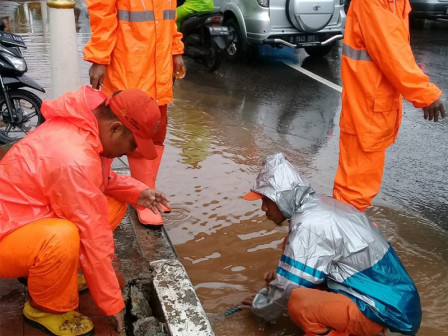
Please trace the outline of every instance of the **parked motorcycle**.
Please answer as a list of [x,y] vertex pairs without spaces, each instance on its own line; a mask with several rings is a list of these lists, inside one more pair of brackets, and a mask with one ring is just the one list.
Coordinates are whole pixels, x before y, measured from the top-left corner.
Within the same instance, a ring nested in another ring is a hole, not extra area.
[[182,40],[184,44],[184,55],[190,57],[196,61],[203,64],[210,71],[214,71],[219,68],[223,57],[223,53],[227,45],[229,38],[229,32],[228,27],[222,25],[223,20],[223,16],[218,13],[208,12],[197,12],[186,17],[182,23],[180,30],[183,35]]
[[42,102],[40,98],[33,93],[21,88],[31,88],[42,92],[46,92],[39,84],[24,74],[28,69],[20,48],[27,48],[21,36],[0,31],[0,84],[1,88],[0,97],[0,143],[8,143],[16,141],[23,137],[37,126],[44,121],[40,109]]

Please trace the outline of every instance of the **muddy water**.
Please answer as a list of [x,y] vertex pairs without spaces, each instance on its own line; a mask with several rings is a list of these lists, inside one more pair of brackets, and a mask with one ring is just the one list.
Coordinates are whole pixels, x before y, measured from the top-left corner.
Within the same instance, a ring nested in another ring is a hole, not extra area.
[[[327,170],[318,171],[314,169],[315,164],[322,161],[321,152],[310,158],[309,153],[293,152],[276,144],[257,129],[233,120],[231,115],[219,110],[210,111],[205,107],[192,108],[195,98],[190,91],[191,101],[178,100],[172,105],[168,143],[162,165],[160,188],[169,192],[174,204],[174,211],[166,217],[167,229],[182,262],[186,268],[205,309],[209,313],[217,335],[293,335],[300,334],[299,330],[285,318],[275,325],[264,325],[255,319],[247,312],[238,312],[225,319],[223,312],[263,286],[263,273],[275,267],[281,254],[280,245],[286,233],[287,227],[278,228],[265,219],[259,208],[260,204],[244,201],[240,198],[251,186],[263,157],[278,150],[286,152],[290,158],[320,192],[329,193],[325,182],[332,179]],[[426,221],[389,207],[377,206],[369,210],[369,215],[382,227],[385,235],[392,243],[419,288],[423,309],[423,320],[419,335],[448,335],[448,268],[447,235]],[[328,160],[336,160],[325,155]],[[326,146],[321,151],[326,152]]]
[[[333,110],[332,114],[323,117],[322,122],[311,118],[302,133],[321,127],[319,138],[298,139],[289,133],[298,120],[289,118],[279,119],[278,128],[259,127],[258,121],[276,117],[276,103],[268,108],[254,99],[241,97],[242,86],[236,86],[234,92],[219,90],[195,77],[193,73],[185,80],[175,84],[175,101],[170,108],[169,132],[158,187],[172,197],[173,212],[165,215],[166,226],[180,259],[185,266],[218,336],[235,335],[297,335],[301,332],[285,317],[275,325],[265,325],[251,316],[249,312],[238,312],[226,318],[222,313],[264,286],[263,273],[276,267],[281,252],[280,245],[287,231],[286,227],[277,227],[265,219],[259,208],[260,204],[241,200],[240,196],[249,190],[263,158],[277,151],[284,151],[320,193],[330,194],[337,158],[337,124],[340,101],[332,96],[331,104],[325,102],[325,94],[307,105],[298,105],[302,108],[323,104],[320,108]],[[368,213],[381,226],[386,237],[391,241],[420,290],[424,316],[419,336],[448,335],[448,259],[446,217],[434,223],[426,216],[415,216],[419,209],[402,201],[408,198],[426,199],[426,195],[404,180],[391,181],[392,174],[384,177],[391,187],[378,196],[376,204]],[[29,68],[28,74],[48,90],[50,86],[49,59],[49,36],[45,23],[44,1],[20,3],[1,0],[2,16],[10,16],[12,30],[22,34],[29,47],[25,53]],[[82,61],[82,46],[89,38],[88,21],[83,3],[78,3],[79,14],[77,24],[81,71],[83,84],[87,84],[88,63]],[[395,155],[392,160],[403,167],[394,172],[407,178],[407,169]],[[217,74],[225,81],[232,81],[232,68],[227,67],[228,72]],[[432,187],[445,180],[434,174]],[[273,93],[255,92],[254,97]],[[245,85],[244,90],[257,86],[250,83]],[[436,212],[429,204],[424,211]],[[446,204],[446,199],[435,198],[439,203]],[[428,127],[415,123],[415,128]],[[52,97],[48,91],[42,98]]]

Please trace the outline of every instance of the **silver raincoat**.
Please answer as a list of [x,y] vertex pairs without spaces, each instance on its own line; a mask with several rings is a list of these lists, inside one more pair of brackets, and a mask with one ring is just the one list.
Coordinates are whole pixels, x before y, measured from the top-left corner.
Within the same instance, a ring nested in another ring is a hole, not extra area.
[[353,207],[329,197],[319,197],[303,178],[297,172],[281,152],[268,157],[262,167],[252,191],[262,194],[276,203],[283,214],[289,221],[289,232],[282,255],[277,268],[277,279],[271,282],[269,290],[263,289],[257,293],[252,306],[254,314],[268,321],[275,321],[286,311],[289,297],[292,290],[299,287],[314,288],[318,286],[325,286],[332,292],[340,293],[347,296],[354,301],[366,317],[394,331],[412,335],[417,332],[421,321],[421,309],[419,296],[416,288],[394,251],[378,229],[365,214],[360,212]]

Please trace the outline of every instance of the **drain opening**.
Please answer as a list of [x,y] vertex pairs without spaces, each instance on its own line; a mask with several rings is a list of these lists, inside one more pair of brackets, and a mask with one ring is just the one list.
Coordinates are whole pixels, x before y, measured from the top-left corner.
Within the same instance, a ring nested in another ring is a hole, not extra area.
[[129,281],[123,290],[123,295],[126,307],[125,320],[126,336],[159,336],[170,335],[163,317],[161,305],[156,296],[153,284],[151,279],[134,279]]

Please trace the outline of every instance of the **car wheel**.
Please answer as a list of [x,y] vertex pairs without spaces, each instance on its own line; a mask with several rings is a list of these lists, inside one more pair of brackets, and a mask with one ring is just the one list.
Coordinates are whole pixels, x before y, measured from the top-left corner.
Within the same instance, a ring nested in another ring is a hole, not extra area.
[[350,6],[351,0],[346,0],[345,4],[344,5],[344,10],[347,15]]
[[312,57],[321,57],[325,56],[330,52],[334,45],[334,43],[330,43],[330,44],[322,46],[306,47],[304,48],[308,55]]
[[409,24],[411,28],[424,28],[425,22],[425,20],[423,19],[418,19],[411,17],[409,19]]
[[239,61],[243,59],[247,50],[247,44],[244,40],[238,22],[234,19],[230,19],[225,22],[224,26],[228,26],[230,35],[232,39],[225,51],[226,57],[229,61]]

